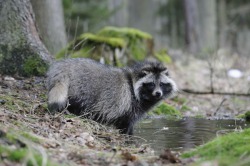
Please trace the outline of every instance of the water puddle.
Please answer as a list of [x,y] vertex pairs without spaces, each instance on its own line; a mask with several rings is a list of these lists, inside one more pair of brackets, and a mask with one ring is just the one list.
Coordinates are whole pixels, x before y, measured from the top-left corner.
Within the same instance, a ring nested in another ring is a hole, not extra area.
[[173,150],[180,151],[186,150],[190,149],[207,142],[218,135],[219,135],[233,131],[236,129],[238,129],[250,127],[250,124],[246,124],[245,121],[239,120],[211,120],[195,118],[185,118],[181,120],[168,120],[163,118],[161,119],[155,119],[145,120],[140,123],[136,126],[135,135],[143,138],[148,141],[146,143],[150,144],[152,148],[157,152],[155,153],[160,153],[164,149],[169,148]]

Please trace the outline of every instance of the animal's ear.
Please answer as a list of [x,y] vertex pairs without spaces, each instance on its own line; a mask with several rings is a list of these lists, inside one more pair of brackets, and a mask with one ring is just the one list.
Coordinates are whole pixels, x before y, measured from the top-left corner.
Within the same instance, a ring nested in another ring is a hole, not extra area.
[[163,71],[163,74],[167,76],[169,76],[169,73],[167,69]]
[[144,77],[150,73],[149,71],[143,70],[139,73],[139,77],[141,78]]
[[151,72],[144,70],[143,70],[142,73],[146,75],[147,75]]

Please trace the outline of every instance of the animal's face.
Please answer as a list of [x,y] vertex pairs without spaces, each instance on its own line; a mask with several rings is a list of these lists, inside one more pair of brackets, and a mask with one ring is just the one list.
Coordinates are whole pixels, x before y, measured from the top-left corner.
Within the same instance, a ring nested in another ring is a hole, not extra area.
[[136,67],[140,67],[136,70],[136,80],[134,86],[136,98],[139,100],[153,101],[156,102],[168,97],[175,93],[177,91],[177,87],[175,83],[169,76],[169,74],[167,68],[160,63],[156,62],[148,62]]

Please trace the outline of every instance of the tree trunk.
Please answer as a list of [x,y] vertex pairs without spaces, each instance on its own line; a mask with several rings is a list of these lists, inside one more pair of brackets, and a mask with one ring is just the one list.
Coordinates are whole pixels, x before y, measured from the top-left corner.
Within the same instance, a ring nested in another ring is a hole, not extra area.
[[213,51],[217,49],[217,22],[216,17],[217,19],[216,10],[216,4],[215,0],[197,0],[199,12],[200,31],[200,39],[202,51]]
[[0,26],[1,24],[0,33],[0,72],[3,74],[8,74],[15,75],[13,74],[24,75],[41,75],[46,72],[46,68],[48,64],[52,59],[50,55],[45,47],[41,41],[36,29],[34,18],[33,11],[29,0],[0,0]]
[[218,25],[219,29],[218,28],[219,32],[219,47],[221,48],[225,48],[226,46],[226,42],[227,44],[226,40],[227,24],[227,11],[226,0],[219,0],[218,3],[218,21],[219,27]]
[[62,0],[30,0],[35,14],[36,22],[38,26],[38,31],[41,37],[43,42],[47,48],[50,52],[50,53],[54,55],[64,47],[65,47],[67,42],[66,35],[64,20],[62,4]]
[[197,2],[196,0],[184,0],[185,14],[186,36],[186,41],[188,48],[190,52],[195,53],[199,52],[201,47],[200,44],[200,36],[199,32],[200,27],[199,18],[199,13],[198,9]]
[[140,29],[153,35],[154,35],[155,31],[156,25],[155,15],[157,10],[157,2],[152,0],[128,0],[129,16],[128,26]]
[[108,6],[110,11],[114,11],[116,12],[112,15],[111,16],[109,20],[109,23],[113,26],[123,27],[128,26],[128,1],[126,0],[108,0]]

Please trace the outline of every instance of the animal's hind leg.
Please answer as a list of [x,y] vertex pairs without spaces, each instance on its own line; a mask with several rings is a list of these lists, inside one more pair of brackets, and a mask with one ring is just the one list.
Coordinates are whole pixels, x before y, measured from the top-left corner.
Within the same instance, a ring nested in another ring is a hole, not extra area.
[[57,82],[50,90],[48,94],[48,108],[52,113],[59,112],[63,111],[67,104],[68,98],[68,86],[60,82]]

